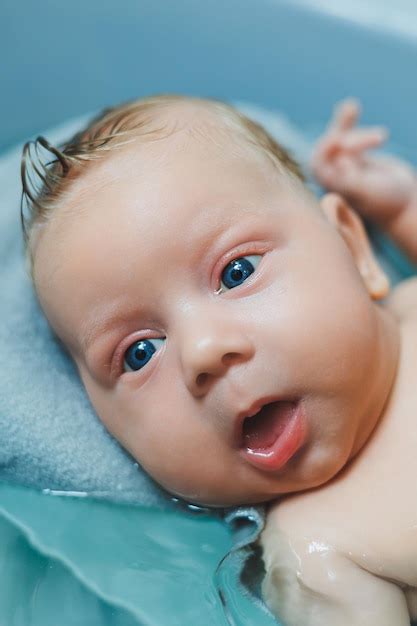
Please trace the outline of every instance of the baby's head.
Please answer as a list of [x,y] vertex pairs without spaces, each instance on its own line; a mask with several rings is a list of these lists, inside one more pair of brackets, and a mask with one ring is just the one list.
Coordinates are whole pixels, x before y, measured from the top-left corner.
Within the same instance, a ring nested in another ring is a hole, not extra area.
[[387,282],[374,259],[360,220],[337,195],[326,195],[319,203],[305,187],[299,169],[287,153],[260,127],[224,103],[180,96],[161,96],[138,101],[104,113],[60,151],[43,142],[56,156],[55,164],[44,166],[44,186],[34,194],[27,186],[29,147],[25,147],[22,173],[32,215],[25,221],[27,245],[35,288],[48,321],[73,358],[95,410],[106,427],[155,480],[171,492],[193,502],[210,505],[231,505],[268,500],[280,494],[316,486],[333,477],[364,444],[382,411],[395,372],[394,326],[390,317],[374,301],[386,295]]

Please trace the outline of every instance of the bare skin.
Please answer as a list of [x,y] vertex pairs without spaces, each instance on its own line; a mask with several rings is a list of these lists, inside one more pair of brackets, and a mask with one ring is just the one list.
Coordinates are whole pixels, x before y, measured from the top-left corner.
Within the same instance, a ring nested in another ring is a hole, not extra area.
[[[309,495],[289,499],[271,512],[263,541],[273,561],[267,561],[268,577],[282,561],[275,554],[298,519],[301,540],[305,531],[295,507],[305,510],[303,498],[327,492],[362,463],[367,468],[368,451],[392,419],[407,400],[411,367],[404,344],[407,323],[393,309],[379,303],[388,293],[388,282],[372,253],[360,219],[341,196],[330,192],[319,203],[301,184],[282,172],[262,153],[225,126],[210,111],[177,107],[168,113],[176,118],[177,131],[154,143],[134,142],[99,162],[74,183],[61,208],[38,234],[34,273],[40,301],[51,324],[73,356],[90,399],[104,425],[159,483],[170,491],[194,502],[218,506],[274,500],[279,495],[314,489]],[[225,284],[229,264],[242,259],[253,264],[251,273],[237,285]],[[136,366],[137,342],[150,341],[154,350],[144,366]],[[271,453],[265,453],[265,425],[270,420],[280,433]],[[355,485],[364,507],[371,507],[361,478]],[[292,546],[282,557],[290,560],[302,553]],[[261,421],[251,428],[250,415],[260,409]],[[335,496],[335,510],[347,501]],[[311,528],[322,528],[317,505],[317,524]],[[300,625],[289,612],[288,623]]]
[[[417,364],[417,279],[413,278],[397,286],[384,305],[396,319],[400,332],[401,353],[395,385],[378,425],[362,451],[329,483],[316,489],[289,497],[271,506],[262,540],[267,573],[264,583],[264,596],[271,608],[286,626],[406,626],[417,617],[417,490],[415,478],[417,471],[417,399],[415,391]],[[415,175],[407,165],[393,158],[387,169],[387,161],[363,152],[382,141],[384,134],[382,130],[357,129],[355,125],[359,111],[356,103],[346,102],[338,109],[329,129],[317,147],[313,159],[313,168],[318,178],[331,187],[355,198],[358,209],[363,205],[363,213],[379,220],[413,258],[417,260],[416,231],[402,228],[405,212],[411,222],[416,221],[417,191]],[[331,143],[339,145],[336,151],[328,150]],[[386,201],[387,196],[392,199],[392,211]],[[363,158],[367,166],[360,170]],[[387,193],[379,194],[382,186]],[[365,186],[371,179],[374,185]]]

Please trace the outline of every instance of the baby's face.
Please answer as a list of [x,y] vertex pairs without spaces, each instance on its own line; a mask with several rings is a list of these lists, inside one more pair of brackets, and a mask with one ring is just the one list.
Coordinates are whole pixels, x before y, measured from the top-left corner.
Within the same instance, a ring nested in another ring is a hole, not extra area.
[[36,254],[35,275],[41,303],[51,323],[72,354],[92,403],[105,426],[146,470],[168,490],[191,501],[211,505],[228,505],[266,500],[278,494],[319,485],[333,476],[360,447],[370,431],[369,419],[381,410],[381,385],[385,382],[381,354],[379,311],[370,298],[347,246],[312,198],[276,171],[268,159],[250,148],[233,147],[180,132],[167,139],[148,144],[132,143],[98,164],[75,183],[70,195],[43,233]]

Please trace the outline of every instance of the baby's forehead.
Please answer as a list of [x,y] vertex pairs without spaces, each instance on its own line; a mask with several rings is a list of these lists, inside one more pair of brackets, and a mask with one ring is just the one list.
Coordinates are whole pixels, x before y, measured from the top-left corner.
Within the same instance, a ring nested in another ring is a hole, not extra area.
[[[167,102],[155,107],[149,116],[142,120],[137,129],[130,131],[131,138],[126,140],[126,149],[129,150],[129,145],[142,147],[150,153],[162,155],[181,150],[184,146],[194,143],[212,150],[217,149],[223,153],[234,152],[237,147],[246,149],[250,147],[259,149],[253,140],[249,142],[249,134],[240,121],[238,115],[233,115],[224,111],[220,104],[217,109],[215,103],[202,101],[183,100],[181,101]],[[118,152],[110,149],[107,153],[112,156]],[[111,149],[113,142],[108,142]]]
[[[71,183],[45,230],[48,247],[48,267],[52,257],[59,257],[70,239],[78,243],[86,217],[90,228],[93,223],[101,231],[112,228],[112,238],[128,220],[146,217],[146,210],[156,214],[161,224],[170,223],[173,215],[178,214],[195,217],[194,208],[204,209],[203,218],[195,221],[195,229],[206,228],[205,220],[217,219],[220,224],[228,208],[239,205],[239,212],[260,205],[260,200],[267,197],[269,201],[293,183],[288,176],[284,176],[263,151],[248,142],[217,113],[202,105],[191,105],[187,102],[161,109],[149,127],[154,133],[129,137],[126,143],[105,153],[104,157],[89,163]],[[215,209],[221,212],[216,218]],[[193,211],[186,211],[187,205]]]
[[[167,155],[168,147],[161,151],[161,144],[131,145],[125,153],[112,155],[99,164],[99,169],[76,181],[65,203],[57,209],[56,214],[45,227],[35,258],[35,274],[39,279],[44,276],[43,284],[48,283],[55,266],[59,267],[70,254],[80,256],[81,242],[93,241],[100,234],[106,237],[106,250],[134,234],[136,225],[140,226],[140,234],[160,248],[162,241],[172,246],[174,238],[186,247],[215,223],[217,230],[221,230],[233,212],[237,210],[235,220],[240,221],[247,212],[259,213],[261,206],[273,206],[281,185],[271,184],[271,174],[266,174],[263,166],[255,167],[253,159],[226,157],[221,149],[212,151],[200,150],[201,144],[193,139],[187,146],[187,150],[172,149],[172,154]],[[103,242],[97,245],[102,250]]]
[[[63,211],[82,207],[87,199],[102,191],[122,182],[129,184],[130,179],[141,180],[146,184],[150,177],[163,179],[173,169],[189,171],[189,183],[192,184],[192,177],[199,168],[207,179],[214,167],[231,168],[237,164],[241,165],[243,170],[248,166],[262,175],[273,176],[282,175],[260,147],[250,142],[232,121],[202,105],[194,105],[181,103],[156,113],[149,131],[143,135],[134,133],[123,143],[109,150],[102,158],[88,164],[71,183],[62,203]],[[246,182],[246,174],[242,178],[242,183]]]
[[166,138],[178,132],[184,131],[196,139],[209,142],[217,140],[221,137],[238,141],[247,133],[237,111],[226,109],[222,103],[195,99],[183,99],[170,102],[166,102],[154,108],[151,117],[147,121],[149,128],[162,138]]

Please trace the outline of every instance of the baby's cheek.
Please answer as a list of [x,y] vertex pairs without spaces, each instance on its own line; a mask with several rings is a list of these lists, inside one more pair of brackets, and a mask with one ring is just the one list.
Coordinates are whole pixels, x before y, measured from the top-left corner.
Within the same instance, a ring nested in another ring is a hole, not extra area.
[[136,418],[132,403],[128,401],[128,396],[125,391],[117,385],[111,387],[102,385],[93,378],[86,369],[81,368],[80,371],[81,378],[92,405],[98,417],[108,431],[125,447],[134,434]]
[[152,394],[152,398],[138,401],[140,408],[135,410],[135,405],[129,400],[127,412],[129,424],[122,436],[126,448],[152,477],[170,491],[189,498],[196,498],[202,489],[206,488],[210,491],[212,482],[218,487],[216,481],[222,471],[222,461],[227,455],[227,450],[223,441],[216,434],[215,428],[210,428],[210,421],[195,412],[192,405],[184,399],[171,402],[166,398]]
[[262,351],[273,359],[280,382],[294,392],[308,392],[326,396],[338,393],[344,396],[350,395],[369,378],[368,374],[372,371],[377,338],[374,306],[365,292],[351,278],[343,284],[336,284],[333,289],[323,290],[315,281],[303,290],[298,290],[296,281],[287,285],[285,290],[275,292],[276,307],[272,308],[266,303],[260,308],[255,332]]

